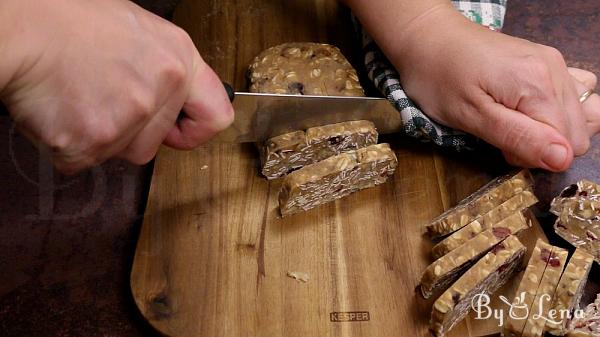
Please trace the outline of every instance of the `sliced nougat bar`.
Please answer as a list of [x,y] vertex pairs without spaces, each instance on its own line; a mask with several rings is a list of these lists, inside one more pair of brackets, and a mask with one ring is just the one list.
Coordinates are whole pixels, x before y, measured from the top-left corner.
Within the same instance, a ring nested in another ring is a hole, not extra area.
[[431,221],[425,228],[429,237],[436,238],[447,235],[461,228],[475,219],[480,217],[516,194],[533,185],[533,178],[528,170],[522,170],[515,174],[514,173],[499,177],[493,180],[463,200],[456,206],[446,211]]
[[559,216],[565,206],[569,207],[569,205],[578,199],[587,199],[600,201],[600,185],[588,180],[582,180],[569,186],[562,190],[558,197],[554,198],[551,203],[550,211],[556,215]]
[[481,259],[435,301],[430,322],[430,330],[437,337],[443,336],[468,314],[474,297],[479,294],[492,294],[505,284],[516,272],[519,268],[526,250],[516,236],[511,235],[489,252]]
[[577,204],[578,208],[564,208],[562,212],[555,222],[554,229],[556,233],[574,246],[582,249],[593,255],[597,262],[600,263],[600,215],[600,208],[595,207],[596,201],[590,200],[580,200]]
[[547,331],[556,336],[562,336],[566,334],[568,326],[571,318],[563,313],[571,314],[574,309],[578,309],[579,305],[587,280],[590,271],[594,261],[593,256],[582,249],[576,249],[574,253],[571,257],[557,287],[553,300],[552,307],[559,317],[553,318],[547,322]]
[[521,212],[538,202],[538,200],[530,189],[526,189],[501,204],[450,235],[433,247],[432,254],[434,258],[438,258],[451,251],[482,231],[497,226],[517,229],[522,227],[523,223],[527,224],[525,219]]
[[545,332],[546,320],[539,317],[548,317],[548,314],[552,307],[552,301],[560,279],[566,264],[568,256],[568,251],[558,247],[554,247],[551,254],[548,258],[548,262],[539,286],[530,311],[529,316],[523,330],[522,337],[540,337]]
[[305,131],[297,131],[277,136],[267,140],[261,152],[262,174],[269,179],[275,179],[302,167],[322,160],[337,154],[360,148],[377,143],[378,134],[373,123],[365,120],[357,120],[310,128]]
[[424,298],[429,298],[434,292],[444,290],[453,282],[461,276],[463,272],[475,263],[480,258],[511,234],[511,230],[504,227],[498,227],[496,228],[491,228],[479,234],[448,254],[437,260],[427,267],[422,276],[420,286],[421,292]]
[[595,302],[589,304],[585,309],[582,317],[577,317],[573,319],[569,325],[569,330],[567,334],[568,337],[600,337],[600,294],[598,294]]
[[383,143],[340,154],[302,168],[287,175],[284,179],[279,195],[279,205],[282,216],[304,211],[325,203],[338,199],[358,190],[374,186],[385,182],[389,176],[393,174],[397,166],[397,159],[394,153],[387,144]]
[[[588,330],[588,328],[583,328],[585,329],[571,330],[565,335],[568,337],[600,337],[600,331],[593,332]],[[592,323],[596,326],[599,324],[597,320]],[[597,327],[596,330],[598,330]]]
[[522,333],[526,323],[536,295],[545,270],[549,260],[552,255],[553,246],[543,241],[538,239],[535,246],[512,302],[511,314],[507,316],[502,332],[502,336],[507,337],[520,337]]

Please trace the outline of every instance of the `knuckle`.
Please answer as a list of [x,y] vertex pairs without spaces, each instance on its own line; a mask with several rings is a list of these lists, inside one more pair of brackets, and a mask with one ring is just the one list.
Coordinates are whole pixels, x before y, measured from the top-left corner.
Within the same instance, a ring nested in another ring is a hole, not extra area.
[[543,50],[545,54],[551,61],[563,64],[565,63],[564,58],[561,52],[557,49],[553,47],[547,46],[545,46]]
[[575,155],[578,156],[585,154],[590,148],[591,144],[590,140],[588,137],[584,137],[578,141],[576,145],[573,149]]
[[592,88],[596,87],[598,80],[597,76],[595,73],[589,72],[588,75],[588,77],[590,77],[585,80],[587,85],[591,88],[594,89]]
[[135,116],[137,120],[145,120],[149,119],[154,111],[155,107],[154,99],[151,95],[144,92],[138,92],[138,93],[131,95],[129,101],[129,111]]
[[162,75],[166,81],[175,87],[179,87],[184,84],[186,79],[187,73],[187,69],[185,65],[182,61],[175,57],[170,57],[165,60],[164,65],[162,71]]
[[526,63],[528,71],[526,76],[527,76],[532,80],[539,83],[544,84],[551,84],[551,71],[550,67],[548,63],[544,58],[537,56],[529,56]]
[[87,133],[90,140],[93,146],[104,146],[112,143],[118,138],[119,134],[117,129],[115,125],[111,122],[104,122],[102,123],[97,123],[94,125],[90,125],[87,129]]
[[527,142],[529,137],[529,133],[527,129],[523,126],[518,124],[503,122],[499,122],[505,125],[500,125],[500,128],[505,130],[501,139],[501,143],[504,148],[501,150],[506,150],[513,153],[518,153],[517,149],[518,150],[524,142]]
[[52,153],[63,153],[67,151],[70,147],[72,143],[72,135],[65,132],[55,134],[42,134],[41,141],[47,145],[50,149]]
[[179,44],[188,48],[195,48],[194,45],[193,41],[189,34],[183,29],[177,26],[173,25],[173,35],[176,40]]

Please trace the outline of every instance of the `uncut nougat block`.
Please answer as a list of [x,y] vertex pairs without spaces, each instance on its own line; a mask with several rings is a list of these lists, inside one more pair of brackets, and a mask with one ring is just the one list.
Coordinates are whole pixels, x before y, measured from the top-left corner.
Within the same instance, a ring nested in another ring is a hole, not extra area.
[[507,315],[505,323],[502,332],[502,336],[507,337],[520,337],[527,321],[531,309],[534,308],[533,303],[541,281],[549,260],[552,255],[553,246],[539,239],[538,239],[532,253],[527,266],[518,286],[517,290],[512,301],[512,310],[511,315]]
[[447,290],[434,302],[430,324],[430,329],[433,335],[439,337],[443,336],[467,315],[470,310],[473,299],[477,294],[486,294],[490,296],[506,283],[518,271],[527,248],[521,243],[516,236],[511,235],[489,252],[466,272]]
[[448,254],[437,260],[427,267],[422,275],[420,285],[421,293],[424,298],[429,298],[436,291],[444,290],[453,282],[460,277],[464,271],[475,263],[480,258],[512,233],[510,229],[503,227],[491,228],[479,234]]
[[578,200],[585,199],[600,201],[600,185],[594,182],[584,179],[563,189],[559,195],[551,201],[550,211],[559,217],[564,207],[574,207],[570,204]]
[[585,308],[583,317],[579,318],[574,318],[569,325],[569,329],[567,335],[569,337],[600,337],[600,295],[599,293],[595,301],[596,302],[591,303]]
[[248,69],[248,76],[250,83],[249,92],[284,94],[309,95],[349,96],[365,96],[356,71],[337,47],[326,44],[307,42],[293,42],[278,45],[265,50],[255,57]]
[[521,212],[538,202],[538,200],[530,189],[522,191],[480,217],[450,235],[434,246],[432,250],[432,254],[434,258],[438,258],[448,253],[479,233],[485,230],[496,226],[509,228],[515,231],[511,234],[516,234],[521,228],[524,223],[528,223]]
[[[576,249],[574,253],[571,257],[557,287],[553,300],[552,307],[559,316],[563,312],[572,313],[574,309],[578,309],[579,305],[587,280],[590,271],[594,261],[593,256],[581,249]],[[563,315],[547,322],[547,331],[556,336],[562,336],[566,334],[568,326],[571,320],[571,317]]]
[[358,120],[338,123],[310,128],[305,131],[297,131],[277,136],[267,140],[261,151],[262,174],[269,179],[275,179],[302,167],[322,160],[340,153],[365,147],[377,143],[378,134],[373,123],[365,120]]
[[282,216],[284,216],[313,208],[317,206],[343,197],[358,190],[374,186],[383,183],[395,171],[398,162],[394,153],[387,144],[383,143],[340,154],[307,166],[291,173],[285,177],[279,195],[279,205]]
[[546,325],[546,321],[538,316],[548,317],[549,310],[551,310],[552,301],[558,284],[566,264],[568,255],[568,251],[564,249],[554,246],[549,257],[547,265],[541,280],[522,334],[521,337],[539,337],[543,335]]
[[461,228],[504,202],[516,194],[533,185],[533,178],[528,170],[523,170],[516,173],[509,174],[496,178],[463,200],[455,207],[446,211],[431,221],[425,228],[429,237],[436,238],[447,235]]

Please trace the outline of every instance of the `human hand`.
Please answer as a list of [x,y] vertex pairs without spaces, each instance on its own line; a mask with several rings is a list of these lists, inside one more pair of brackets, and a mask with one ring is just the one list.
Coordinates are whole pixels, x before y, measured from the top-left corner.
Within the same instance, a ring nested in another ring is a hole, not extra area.
[[[183,30],[126,0],[97,0],[89,1],[67,0],[47,1],[25,0],[5,0],[1,6],[2,12],[10,14],[11,19],[0,16],[8,26],[14,27],[15,32],[5,35],[0,53],[4,66],[0,65],[0,97],[7,106],[19,129],[29,138],[50,148],[53,162],[60,171],[71,173],[95,165],[115,156],[137,164],[146,163],[153,158],[161,143],[180,149],[192,149],[232,123],[233,109],[218,77],[202,59],[190,38]],[[183,108],[185,117],[177,121],[179,112]]]
[[582,104],[577,100],[583,92],[594,87],[596,80],[594,74],[580,70],[570,70],[577,73],[584,84],[573,79],[560,53],[555,49],[489,30],[467,20],[449,5],[437,7],[410,23],[398,38],[397,44],[387,43],[381,46],[399,71],[403,86],[409,96],[418,103],[429,116],[441,123],[473,134],[501,149],[508,162],[519,166],[544,168],[553,171],[563,171],[569,167],[575,155],[583,155],[589,147],[591,137],[600,132],[600,98],[595,94]]

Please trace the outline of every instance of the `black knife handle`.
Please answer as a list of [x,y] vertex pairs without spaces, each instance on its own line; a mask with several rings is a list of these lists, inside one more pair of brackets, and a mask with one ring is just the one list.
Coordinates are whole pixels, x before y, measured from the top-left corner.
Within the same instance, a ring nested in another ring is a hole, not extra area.
[[225,89],[229,98],[230,102],[234,102],[233,101],[235,97],[235,92],[232,86],[229,84],[225,82],[222,82]]

